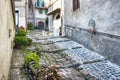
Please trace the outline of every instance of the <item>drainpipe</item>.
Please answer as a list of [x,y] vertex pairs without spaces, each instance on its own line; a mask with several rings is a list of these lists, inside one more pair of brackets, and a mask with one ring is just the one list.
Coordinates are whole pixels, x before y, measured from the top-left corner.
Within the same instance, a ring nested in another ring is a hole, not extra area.
[[26,30],[27,28],[27,0],[25,0],[25,16],[26,26]]
[[62,32],[62,36],[64,36],[65,35],[64,30],[64,20],[63,18],[64,14],[64,10],[63,12],[64,8],[63,4],[64,2],[63,1],[65,0],[61,0],[61,24]]

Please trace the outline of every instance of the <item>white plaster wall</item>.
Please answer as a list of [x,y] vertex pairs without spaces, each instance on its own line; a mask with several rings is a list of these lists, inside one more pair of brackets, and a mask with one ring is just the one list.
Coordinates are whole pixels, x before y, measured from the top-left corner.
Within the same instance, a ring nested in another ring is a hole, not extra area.
[[[61,8],[61,0],[54,0],[56,1],[52,1],[51,4],[52,4],[48,9],[48,13],[58,8]],[[54,4],[53,5],[53,3],[54,3]]]
[[[11,0],[5,0],[7,1],[3,0],[0,0],[0,80],[8,80],[9,69],[10,67],[10,63],[12,52],[13,44],[13,40],[15,33],[15,28],[14,21],[13,17],[14,18],[12,13]],[[9,30],[11,30],[11,32],[10,35],[11,35],[9,38]]]
[[15,1],[15,6],[25,6],[25,4],[26,0],[23,0],[19,1]]
[[72,5],[72,0],[64,0],[65,6],[65,24],[86,29],[90,29],[90,27],[88,25],[89,20],[91,19],[95,20],[96,24],[96,31],[100,32],[105,33],[116,35],[120,35],[120,14],[119,16],[120,12],[120,0],[80,0],[80,8],[73,12]]
[[61,18],[57,20],[52,21],[54,22],[53,23],[54,29],[53,27],[54,31],[53,32],[55,33],[53,33],[55,37],[56,36],[59,36],[61,24]]
[[45,11],[44,9],[42,14],[39,13],[39,9],[36,9],[35,12],[35,17],[38,18],[46,18],[47,16]]
[[53,28],[54,30],[53,25],[53,17],[54,16],[50,15],[48,17],[48,23],[49,31],[52,31],[50,32],[54,31]]
[[17,11],[18,9],[19,13],[19,26],[18,27],[22,26],[26,28],[26,12],[25,8],[26,6],[25,1],[27,0],[22,0],[20,1],[15,1],[15,7]]
[[[54,15],[49,17],[49,27],[50,31],[53,31],[54,36],[59,36],[60,30],[59,28],[62,26],[61,23],[61,18],[57,20],[55,19],[54,19],[56,14],[57,14],[59,13],[55,13]],[[55,3],[48,8],[48,13],[53,11],[59,8],[61,9],[61,4],[62,0],[52,0],[51,5],[53,3]],[[63,15],[62,11],[61,13],[60,11],[60,15]]]

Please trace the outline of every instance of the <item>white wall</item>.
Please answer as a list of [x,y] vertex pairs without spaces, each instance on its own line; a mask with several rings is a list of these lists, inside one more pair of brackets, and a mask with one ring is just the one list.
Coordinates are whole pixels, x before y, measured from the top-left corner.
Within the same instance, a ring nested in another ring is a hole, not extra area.
[[95,27],[96,31],[104,33],[116,35],[120,35],[120,0],[80,0],[80,8],[73,12],[72,1],[73,0],[64,0],[65,4],[65,24],[68,25],[69,25],[82,28],[84,29],[88,29],[89,31],[90,27],[88,25],[89,21],[92,19],[95,21],[96,25]]
[[25,6],[26,8],[25,0],[21,0],[23,1],[15,1],[15,10],[18,10],[19,12],[19,23],[18,27],[22,26],[26,28],[26,13]]
[[54,30],[53,25],[53,17],[54,16],[50,15],[48,17],[48,23],[49,31],[52,31],[50,32],[54,31],[53,28]]
[[57,20],[52,21],[54,22],[53,23],[54,29],[53,27],[54,30],[54,34],[53,32],[54,36],[59,36],[61,24],[61,18]]
[[44,12],[41,14],[39,13],[39,9],[36,9],[35,12],[35,18],[46,18],[47,16],[45,10],[41,10]]
[[[15,25],[13,14],[14,11],[12,11],[11,0],[0,0],[0,80],[8,80],[8,77],[10,65],[12,53],[13,45],[13,40],[15,33],[15,27],[14,23]],[[12,36],[9,36],[10,35]]]
[[[49,30],[52,31],[53,31],[54,36],[59,36],[60,30],[59,28],[62,26],[61,23],[61,19],[60,17],[57,21],[55,18],[55,16],[59,13],[61,17],[62,14],[64,14],[60,12],[56,12],[58,13],[52,14],[54,16],[49,16]],[[62,7],[61,2],[63,0],[54,0],[50,3],[53,4],[51,3],[56,2],[48,8],[48,13],[49,13],[59,8],[61,11],[61,5]]]

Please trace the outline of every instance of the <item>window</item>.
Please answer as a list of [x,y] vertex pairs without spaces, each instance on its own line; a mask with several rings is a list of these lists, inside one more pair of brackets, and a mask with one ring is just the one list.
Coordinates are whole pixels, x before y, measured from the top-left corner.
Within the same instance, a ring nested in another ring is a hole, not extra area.
[[60,19],[60,13],[57,13],[54,17],[55,21],[56,20]]
[[44,12],[41,10],[39,10],[39,14],[42,14]]
[[76,9],[80,8],[80,4],[79,0],[73,0],[73,11],[78,10]]
[[58,15],[57,14],[56,19],[59,19],[60,17],[60,15]]
[[47,15],[48,11],[48,10],[46,10],[45,12]]

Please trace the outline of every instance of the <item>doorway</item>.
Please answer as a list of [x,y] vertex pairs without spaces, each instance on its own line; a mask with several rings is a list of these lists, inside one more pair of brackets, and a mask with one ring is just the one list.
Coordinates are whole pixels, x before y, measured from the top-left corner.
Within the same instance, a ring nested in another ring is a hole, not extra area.
[[38,22],[38,26],[40,29],[44,29],[44,23],[42,22]]

